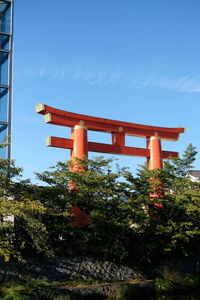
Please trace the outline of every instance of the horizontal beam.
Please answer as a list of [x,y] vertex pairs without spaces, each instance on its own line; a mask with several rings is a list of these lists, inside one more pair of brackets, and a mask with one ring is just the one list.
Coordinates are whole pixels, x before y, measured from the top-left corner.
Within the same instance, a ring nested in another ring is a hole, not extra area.
[[0,88],[7,89],[9,89],[9,86],[8,85],[4,85],[0,84]]
[[[124,155],[133,156],[146,157],[150,157],[150,150],[148,149],[131,147],[123,146],[108,144],[92,142],[88,142],[88,151],[95,152]],[[69,139],[54,137],[47,137],[46,144],[49,147],[55,147],[67,149],[73,149],[73,139]],[[166,151],[162,151],[162,157],[163,159],[176,158],[178,157],[178,152]]]
[[9,50],[4,49],[0,48],[0,52],[3,53],[7,53],[8,54],[12,52]]
[[131,123],[101,118],[95,117],[79,114],[69,112],[61,110],[42,104],[38,104],[36,107],[36,112],[45,115],[45,122],[51,124],[69,127],[72,127],[79,124],[88,127],[89,130],[108,132],[122,132],[126,135],[136,136],[143,137],[158,136],[163,139],[174,141],[178,139],[180,133],[182,133],[186,130],[183,128],[172,128],[160,127],[145,125]]
[[76,125],[80,124],[86,126],[89,130],[100,131],[106,132],[113,133],[123,132],[125,135],[143,137],[148,137],[156,135],[163,139],[174,141],[178,139],[179,135],[178,133],[172,132],[163,132],[155,131],[151,129],[128,127],[129,126],[124,127],[113,124],[98,123],[98,122],[86,120],[85,121],[81,120],[78,123],[77,119],[73,118],[68,119],[62,116],[50,113],[47,113],[44,117],[45,123],[63,126],[69,127],[73,127]]
[[11,34],[6,32],[0,32],[0,35],[11,36]]

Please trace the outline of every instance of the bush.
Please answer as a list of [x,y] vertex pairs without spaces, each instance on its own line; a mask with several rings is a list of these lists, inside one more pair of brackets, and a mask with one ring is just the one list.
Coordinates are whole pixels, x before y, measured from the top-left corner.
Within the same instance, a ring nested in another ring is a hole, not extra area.
[[119,285],[119,286],[116,291],[112,295],[112,292],[109,296],[109,299],[115,299],[119,300],[126,299],[133,296],[136,292],[135,285],[131,284],[122,284],[124,285]]

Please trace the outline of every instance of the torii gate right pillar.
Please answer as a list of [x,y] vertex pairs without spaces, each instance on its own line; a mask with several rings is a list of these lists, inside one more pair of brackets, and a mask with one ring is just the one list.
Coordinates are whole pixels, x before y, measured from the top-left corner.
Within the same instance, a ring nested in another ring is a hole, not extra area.
[[162,156],[161,141],[160,137],[154,136],[153,136],[147,139],[147,146],[150,151],[150,157],[147,159],[148,167],[149,170],[160,169],[162,169]]
[[[148,166],[148,170],[162,169],[162,156],[161,141],[160,137],[154,136],[153,136],[147,139],[147,146],[150,151],[150,156],[147,160]],[[163,183],[158,180],[157,180],[154,178],[153,182],[150,178],[150,182],[152,182],[152,188],[153,192],[148,196],[150,196],[150,200],[152,200],[165,197],[164,196],[164,192],[162,184]],[[161,203],[154,203],[154,207],[158,209],[159,209],[163,208],[163,204]]]

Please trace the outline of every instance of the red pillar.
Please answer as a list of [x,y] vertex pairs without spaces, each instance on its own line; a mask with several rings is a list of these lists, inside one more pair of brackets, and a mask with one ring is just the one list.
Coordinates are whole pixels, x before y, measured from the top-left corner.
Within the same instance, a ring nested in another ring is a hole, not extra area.
[[[77,125],[72,129],[71,138],[72,140],[73,138],[73,149],[71,152],[71,159],[70,157],[72,164],[71,171],[73,172],[74,171],[83,172],[84,170],[83,166],[77,161],[76,162],[76,158],[83,160],[84,158],[88,157],[88,150],[87,131],[87,127],[79,125]],[[89,216],[83,211],[74,205],[71,209],[72,216],[71,225],[77,227],[85,227],[89,225],[90,223]],[[70,185],[69,189],[72,190],[77,190],[76,187],[73,182]]]
[[[150,151],[150,156],[151,157],[147,158],[148,168],[149,170],[162,169],[162,156],[161,141],[160,137],[154,136],[153,136],[147,139],[147,146]],[[153,191],[150,195],[150,199],[152,200],[160,198],[163,198],[164,194],[162,183],[154,177],[154,180],[152,179],[149,181],[153,183],[152,187]],[[161,209],[163,206],[163,204],[161,203],[154,203],[154,207],[158,209]]]
[[87,131],[87,127],[79,125],[75,125],[75,126],[72,131],[72,139],[74,140],[73,149],[71,153],[71,159],[76,158],[81,159],[85,159],[83,158],[88,157],[88,150]]
[[162,169],[162,155],[161,142],[160,138],[156,136],[149,137],[151,138],[147,140],[147,145],[150,150],[150,157],[151,158],[147,159],[148,163],[148,168],[149,170],[158,169]]

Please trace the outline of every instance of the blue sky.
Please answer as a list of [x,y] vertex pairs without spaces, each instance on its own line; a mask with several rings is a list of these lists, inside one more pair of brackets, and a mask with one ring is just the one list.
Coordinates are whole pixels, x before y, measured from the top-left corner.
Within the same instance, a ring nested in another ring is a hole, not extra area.
[[[169,127],[186,127],[186,133],[182,134],[178,142],[162,142],[163,149],[182,152],[190,142],[200,151],[200,62],[199,58],[200,48],[200,0],[150,0],[61,0],[57,1],[49,0],[15,0],[15,10],[14,39],[15,48],[14,63],[14,96],[13,119],[13,156],[17,165],[23,167],[25,177],[34,178],[33,172],[42,172],[59,160],[63,161],[69,159],[69,150],[50,148],[45,147],[45,138],[50,135],[69,138],[69,129],[58,126],[45,124],[42,116],[35,113],[35,107],[37,103],[42,103],[69,111],[101,117],[142,124]],[[133,157],[116,156],[121,166],[129,166],[134,173],[138,165],[143,163],[146,159]],[[89,140],[110,143],[111,139],[109,135],[104,133],[89,133]],[[145,147],[145,140],[141,138],[134,138],[128,137],[127,145],[139,147]],[[195,169],[200,169],[200,153],[195,164]],[[98,155],[90,152],[90,157]]]

